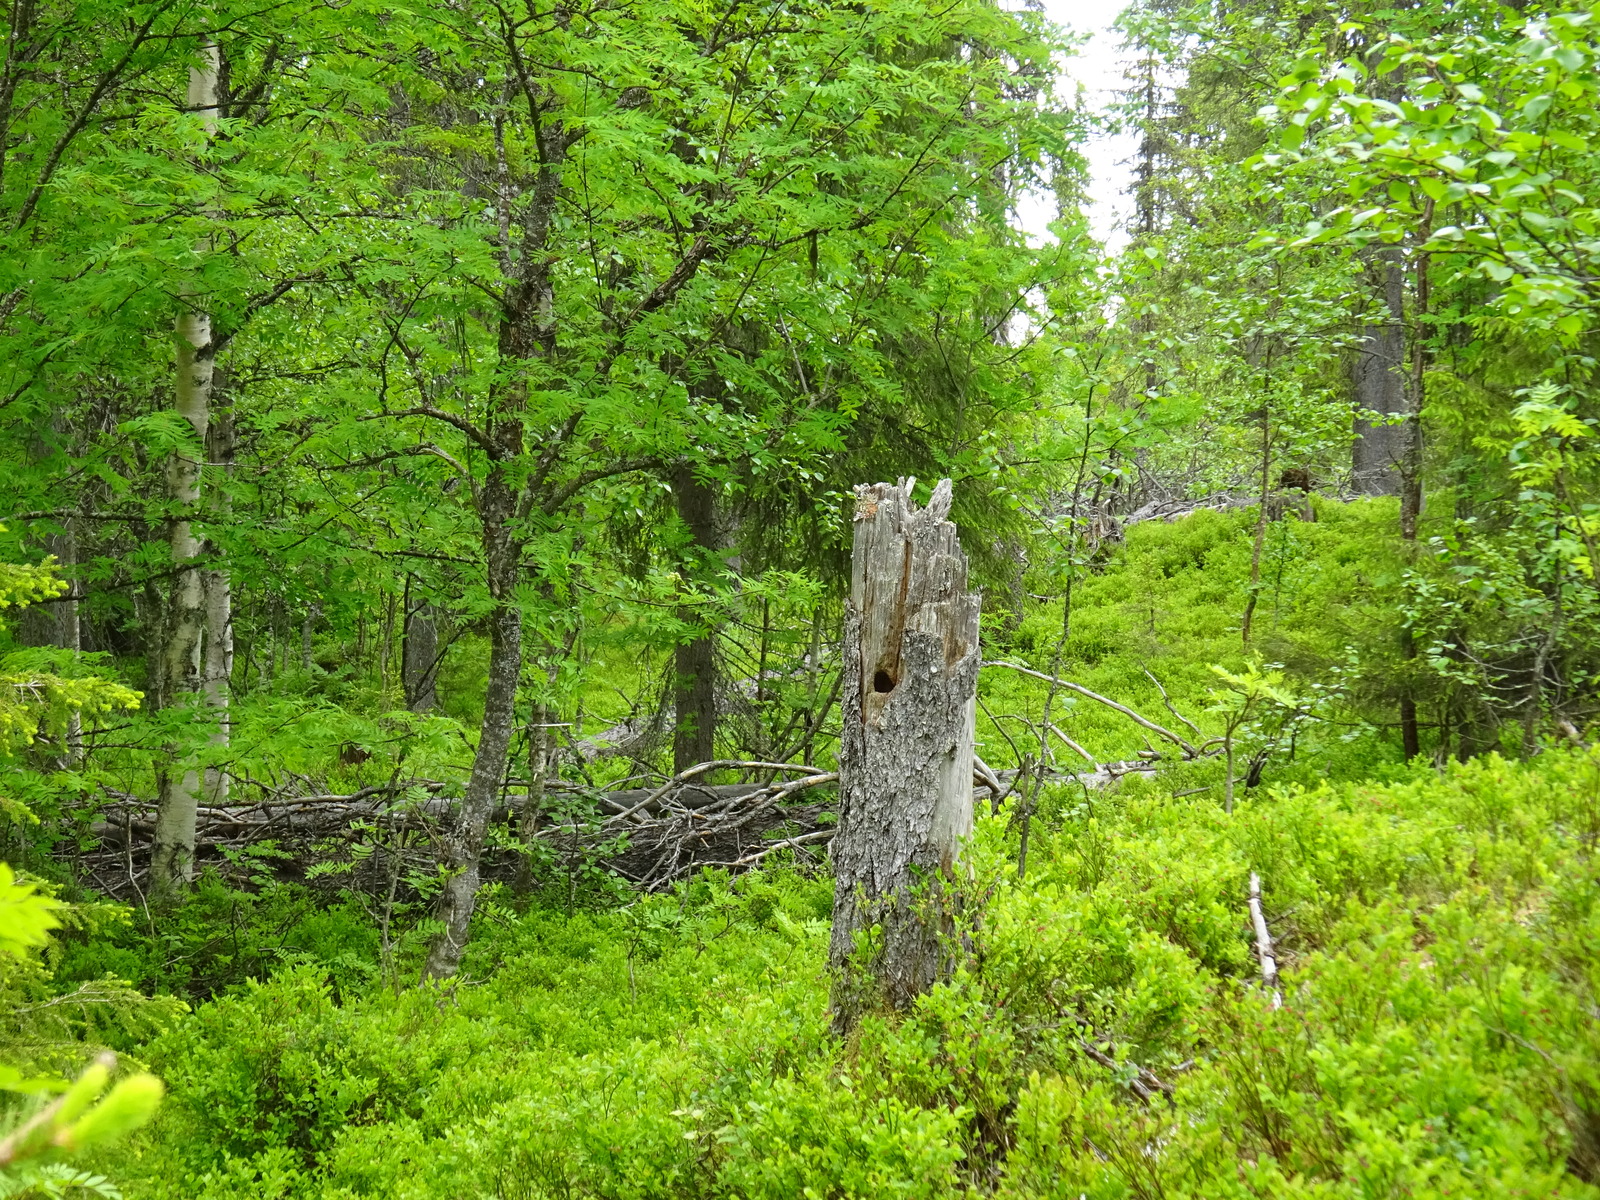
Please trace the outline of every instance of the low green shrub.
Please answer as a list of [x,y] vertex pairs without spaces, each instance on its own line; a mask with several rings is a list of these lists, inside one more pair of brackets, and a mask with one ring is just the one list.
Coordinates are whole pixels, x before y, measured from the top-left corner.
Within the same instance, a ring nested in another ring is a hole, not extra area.
[[[1555,751],[1526,766],[1489,758],[1439,772],[1416,768],[1394,783],[1261,789],[1225,817],[1212,794],[1175,797],[1135,780],[1086,804],[1063,788],[1033,828],[1027,877],[1017,879],[1015,834],[1006,817],[981,819],[969,851],[970,950],[958,972],[901,1018],[871,1017],[846,1044],[827,1031],[827,881],[776,868],[731,880],[717,872],[620,910],[517,913],[488,903],[461,980],[450,988],[334,988],[330,968],[309,958],[210,1002],[146,1049],[173,1094],[139,1150],[110,1163],[138,1197],[937,1197],[975,1190],[1013,1197],[1598,1196],[1600,1000],[1600,756]],[[1260,985],[1245,900],[1250,872],[1259,872],[1282,969],[1281,1006]]]

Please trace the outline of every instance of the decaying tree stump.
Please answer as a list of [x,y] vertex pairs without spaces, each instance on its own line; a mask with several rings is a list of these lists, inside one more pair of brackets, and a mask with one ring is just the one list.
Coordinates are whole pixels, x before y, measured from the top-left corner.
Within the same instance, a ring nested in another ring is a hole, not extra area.
[[949,515],[951,481],[941,480],[924,510],[911,501],[912,480],[857,487],[851,595],[845,613],[838,832],[832,845],[837,887],[829,960],[835,972],[834,1027],[848,1033],[864,1010],[877,1004],[903,1010],[947,972],[951,955],[955,867],[960,840],[971,831],[976,682],[980,663],[978,597],[967,590],[968,565]]

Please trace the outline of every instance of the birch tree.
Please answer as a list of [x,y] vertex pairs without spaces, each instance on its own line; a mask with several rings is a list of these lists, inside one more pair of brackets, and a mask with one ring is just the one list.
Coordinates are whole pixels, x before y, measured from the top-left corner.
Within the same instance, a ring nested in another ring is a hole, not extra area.
[[[189,446],[170,454],[166,470],[166,500],[170,507],[169,548],[175,571],[163,657],[163,694],[168,704],[190,702],[204,692],[214,702],[227,685],[216,673],[222,660],[220,646],[202,662],[208,613],[214,612],[226,630],[226,587],[200,565],[201,544],[192,524],[200,502],[203,457],[210,440],[210,414],[215,365],[211,315],[204,296],[180,289],[180,309],[175,322],[176,345],[175,410],[194,433]],[[203,769],[174,745],[159,774],[160,796],[152,858],[152,882],[157,895],[171,896],[192,878],[194,864],[196,816]],[[185,110],[196,117],[206,144],[216,137],[221,60],[216,42],[207,37],[200,42],[197,64],[190,68]],[[209,247],[202,242],[196,253],[204,255]]]

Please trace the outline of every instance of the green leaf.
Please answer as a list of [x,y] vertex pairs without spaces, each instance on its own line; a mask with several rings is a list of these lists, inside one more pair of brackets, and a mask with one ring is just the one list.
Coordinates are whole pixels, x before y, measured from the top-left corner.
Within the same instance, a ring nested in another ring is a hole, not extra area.
[[36,885],[16,880],[9,864],[0,862],[0,953],[19,958],[47,943],[50,931],[61,926],[57,913],[65,906],[53,898],[38,893]]

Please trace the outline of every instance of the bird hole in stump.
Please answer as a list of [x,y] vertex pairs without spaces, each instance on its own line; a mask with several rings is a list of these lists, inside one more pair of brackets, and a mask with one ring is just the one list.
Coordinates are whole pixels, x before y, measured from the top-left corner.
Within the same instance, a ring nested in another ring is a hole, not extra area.
[[892,692],[896,683],[888,672],[880,669],[875,674],[873,680],[873,688],[876,693],[885,694]]

